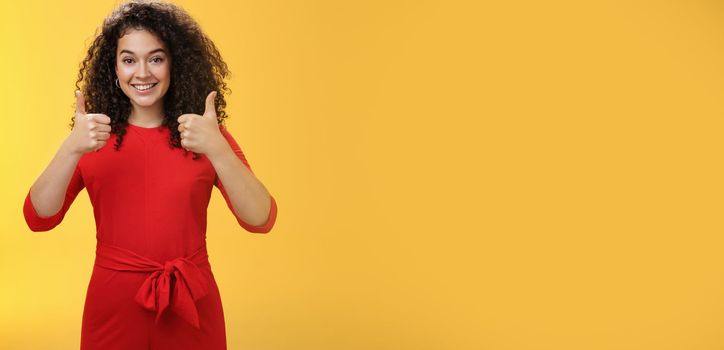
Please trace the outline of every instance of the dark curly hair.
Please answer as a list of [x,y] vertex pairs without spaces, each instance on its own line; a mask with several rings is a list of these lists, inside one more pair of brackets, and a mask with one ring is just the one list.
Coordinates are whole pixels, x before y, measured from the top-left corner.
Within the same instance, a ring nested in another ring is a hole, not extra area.
[[[115,78],[116,52],[119,38],[129,29],[145,29],[158,37],[169,48],[171,59],[170,76],[170,85],[163,99],[164,117],[162,125],[169,128],[171,132],[169,143],[171,147],[181,148],[178,116],[185,113],[203,114],[208,93],[213,90],[217,91],[215,102],[218,123],[222,124],[226,117],[225,108],[224,92],[231,93],[224,80],[230,73],[214,43],[204,34],[195,20],[179,6],[161,1],[131,0],[120,5],[105,19],[99,34],[97,28],[95,38],[88,49],[87,55],[80,65],[80,70],[75,85],[77,90],[81,90],[85,96],[86,110],[93,113],[103,113],[111,118],[111,132],[117,135],[115,150],[119,149],[123,141],[132,107],[129,98],[115,86]],[[76,116],[72,116],[70,127],[74,126]],[[194,160],[200,156],[194,152]],[[83,89],[78,85],[83,82]]]

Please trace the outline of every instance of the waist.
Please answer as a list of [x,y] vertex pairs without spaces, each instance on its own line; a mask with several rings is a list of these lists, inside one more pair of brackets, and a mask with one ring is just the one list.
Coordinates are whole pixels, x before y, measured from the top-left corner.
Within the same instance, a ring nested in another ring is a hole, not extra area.
[[95,265],[105,268],[117,271],[138,272],[145,272],[164,271],[171,272],[174,266],[179,266],[183,263],[191,263],[198,267],[209,267],[208,253],[205,244],[186,256],[181,256],[168,260],[160,262],[132,251],[132,250],[100,241],[97,241],[96,248]]
[[170,309],[195,327],[200,328],[198,311],[196,307],[196,301],[209,293],[210,282],[200,268],[210,267],[205,244],[187,256],[159,262],[136,253],[128,249],[98,241],[96,249],[95,265],[108,269],[125,272],[145,273],[149,274],[135,295],[135,301],[145,309],[156,312],[155,322],[158,323],[165,310]]

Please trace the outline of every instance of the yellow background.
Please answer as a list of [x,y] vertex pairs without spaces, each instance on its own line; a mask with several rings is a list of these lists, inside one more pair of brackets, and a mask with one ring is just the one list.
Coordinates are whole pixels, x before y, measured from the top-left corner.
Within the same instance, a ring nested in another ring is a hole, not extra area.
[[[209,210],[209,252],[224,302],[229,349],[283,350],[318,349],[724,349],[724,197],[721,159],[724,98],[724,4],[718,1],[236,1],[179,1],[217,44],[231,70],[228,125],[260,179],[279,202],[279,218],[269,235],[250,234],[239,227],[215,188]],[[79,344],[82,309],[94,257],[95,242],[92,209],[84,189],[61,224],[50,232],[31,233],[22,218],[23,197],[68,134],[78,65],[96,28],[116,3],[108,1],[7,1],[0,3],[0,90],[3,108],[0,141],[2,176],[2,240],[0,244],[0,349],[73,349]]]

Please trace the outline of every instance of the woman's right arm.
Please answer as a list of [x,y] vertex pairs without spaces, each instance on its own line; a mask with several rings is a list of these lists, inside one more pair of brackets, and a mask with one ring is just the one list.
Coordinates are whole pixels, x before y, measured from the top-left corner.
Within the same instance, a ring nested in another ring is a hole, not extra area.
[[48,231],[57,226],[63,219],[70,206],[79,193],[85,186],[78,165],[81,154],[72,150],[66,139],[48,166],[31,187],[26,196],[23,212],[28,226],[33,232]]
[[36,180],[28,192],[24,204],[24,215],[29,228],[33,231],[48,231],[59,224],[79,192],[85,187],[78,164],[81,157],[84,153],[102,148],[105,144],[111,130],[109,117],[102,114],[86,114],[85,109],[85,103],[84,98],[80,91],[76,91],[77,102],[75,124],[71,133],[63,143],[48,166]]
[[29,194],[34,208],[39,217],[49,217],[58,213],[64,203],[65,196],[72,177],[82,154],[72,149],[67,138],[47,167],[30,188]]

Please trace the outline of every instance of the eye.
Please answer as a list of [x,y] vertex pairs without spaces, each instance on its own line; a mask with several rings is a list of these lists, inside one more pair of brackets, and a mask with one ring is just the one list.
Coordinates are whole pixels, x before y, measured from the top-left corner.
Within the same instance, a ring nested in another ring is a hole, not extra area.
[[122,61],[122,62],[127,63],[129,63],[125,61],[132,61],[132,59],[128,58],[124,58]]
[[159,63],[163,61],[163,58],[159,57],[154,57],[152,60],[157,63]]

